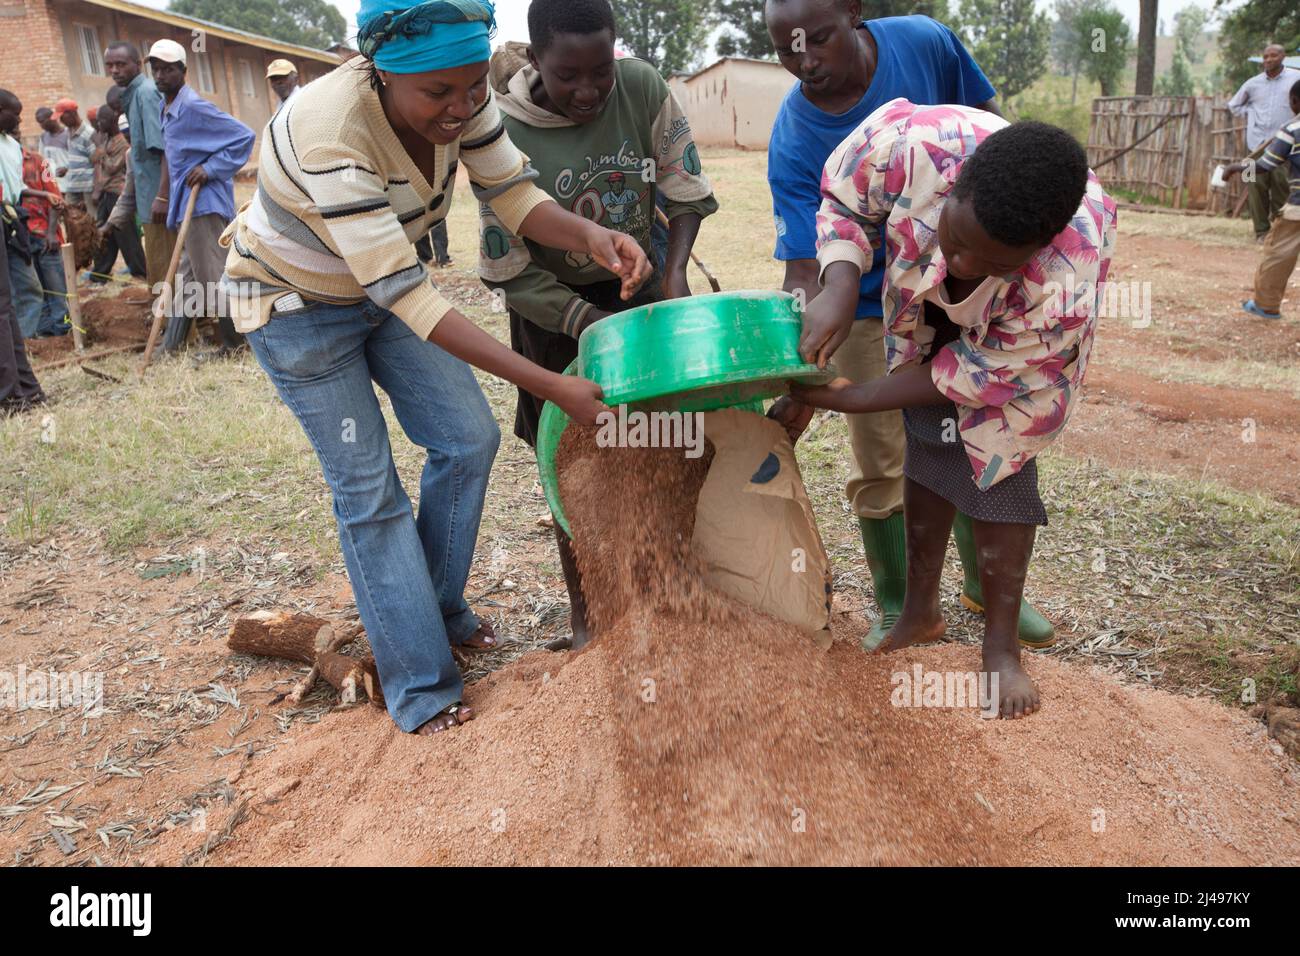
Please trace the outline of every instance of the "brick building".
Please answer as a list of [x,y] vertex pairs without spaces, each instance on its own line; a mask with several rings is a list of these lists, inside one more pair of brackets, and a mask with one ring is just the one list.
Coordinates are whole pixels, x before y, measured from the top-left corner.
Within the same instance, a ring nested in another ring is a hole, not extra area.
[[103,66],[103,50],[113,40],[128,40],[140,48],[142,56],[157,39],[172,38],[187,49],[189,86],[260,134],[278,102],[265,77],[266,66],[275,58],[288,58],[297,65],[302,84],[325,74],[340,62],[338,54],[304,47],[121,0],[0,0],[0,86],[16,93],[24,105],[22,136],[28,141],[40,134],[33,115],[38,106],[51,105],[62,96],[72,96],[84,109],[102,104],[112,83]]

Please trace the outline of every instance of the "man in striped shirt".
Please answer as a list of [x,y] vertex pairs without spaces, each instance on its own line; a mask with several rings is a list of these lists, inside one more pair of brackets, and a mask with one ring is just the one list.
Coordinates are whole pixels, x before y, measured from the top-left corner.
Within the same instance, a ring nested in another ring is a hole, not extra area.
[[[1294,115],[1294,110],[1288,111],[1288,92],[1293,83],[1300,78],[1300,71],[1285,65],[1285,50],[1281,44],[1271,43],[1264,48],[1262,55],[1262,70],[1243,84],[1227,104],[1234,115],[1247,117],[1246,148],[1253,153],[1273,136],[1274,132]],[[1280,169],[1275,167],[1249,183],[1248,199],[1257,241],[1262,243],[1269,232],[1270,222],[1280,214],[1286,192],[1285,178]]]
[[[1261,157],[1253,162],[1257,179],[1273,175],[1275,170],[1285,170],[1289,192],[1287,199],[1267,236],[1263,257],[1257,269],[1253,298],[1243,303],[1243,308],[1250,314],[1269,319],[1281,319],[1280,308],[1290,278],[1300,257],[1300,78],[1289,89],[1289,105],[1294,118],[1276,131]],[[1246,160],[1225,168],[1225,175],[1231,176],[1247,168],[1252,161]]]
[[68,157],[66,170],[56,170],[56,176],[61,176],[66,184],[64,198],[69,202],[89,209],[94,185],[94,171],[91,157],[94,149],[92,126],[80,114],[78,104],[72,99],[64,98],[57,102],[54,109],[55,115],[68,132]]

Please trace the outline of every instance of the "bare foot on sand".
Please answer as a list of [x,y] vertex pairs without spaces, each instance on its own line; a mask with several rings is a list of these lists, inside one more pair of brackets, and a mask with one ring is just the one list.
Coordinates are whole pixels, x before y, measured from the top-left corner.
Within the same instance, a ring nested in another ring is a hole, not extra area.
[[923,613],[913,613],[905,606],[901,615],[877,649],[876,653],[896,651],[913,645],[935,642],[942,638],[946,631],[946,624],[937,605],[932,609]]
[[460,725],[474,719],[475,713],[472,708],[458,703],[448,708],[420,726],[414,733],[421,735],[427,735],[436,734]]
[[983,656],[983,667],[988,674],[996,673],[998,678],[999,716],[1004,719],[1016,719],[1029,716],[1039,709],[1041,701],[1038,689],[1021,664],[1018,653],[986,649]]

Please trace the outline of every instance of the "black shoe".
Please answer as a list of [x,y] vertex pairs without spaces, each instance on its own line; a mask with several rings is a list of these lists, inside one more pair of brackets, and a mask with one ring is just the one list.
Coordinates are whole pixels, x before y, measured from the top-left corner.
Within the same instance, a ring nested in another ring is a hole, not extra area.
[[34,396],[23,399],[7,399],[0,403],[0,418],[14,417],[33,410],[48,403],[48,397],[42,392]]

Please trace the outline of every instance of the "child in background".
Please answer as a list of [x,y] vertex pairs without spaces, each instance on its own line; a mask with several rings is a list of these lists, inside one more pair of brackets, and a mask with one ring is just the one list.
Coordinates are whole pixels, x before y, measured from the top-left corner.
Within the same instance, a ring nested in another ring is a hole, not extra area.
[[[577,356],[579,336],[584,329],[608,315],[657,300],[691,295],[685,273],[701,220],[718,209],[683,111],[658,72],[643,60],[615,57],[615,20],[608,0],[534,0],[527,12],[531,45],[509,43],[492,57],[492,81],[507,131],[538,172],[537,185],[563,206],[584,217],[628,235],[650,256],[657,195],[662,194],[670,224],[667,253],[662,267],[634,299],[620,300],[618,279],[588,256],[554,250],[511,234],[487,205],[482,207],[480,276],[491,289],[503,291],[509,312],[512,348],[551,371],[563,371]],[[589,640],[581,582],[567,536],[557,524],[555,530],[572,610],[573,648]],[[514,433],[533,447],[543,400],[520,388]]]
[[43,290],[43,300],[35,337],[66,335],[71,329],[67,307],[67,283],[64,271],[61,250],[63,239],[59,218],[64,202],[56,181],[45,159],[38,152],[23,148],[23,206],[26,211],[33,267]]
[[880,648],[885,651],[937,640],[946,632],[938,598],[945,548],[956,512],[972,518],[986,612],[983,661],[985,671],[998,674],[1000,715],[1021,718],[1039,709],[1039,693],[1021,665],[1017,629],[1023,586],[1038,524],[1048,523],[1038,490],[1036,457],[1062,430],[1083,383],[1095,329],[1097,304],[1116,243],[1116,206],[1087,167],[1085,152],[1067,132],[1042,123],[1009,124],[991,113],[961,106],[918,106],[899,98],[876,110],[830,157],[823,173],[817,244],[823,290],[807,307],[801,353],[823,365],[851,330],[862,274],[881,245],[885,248],[884,323],[889,374],[870,381],[791,390],[798,403],[856,413],[903,408],[906,439],[904,503],[908,576],[902,613]]
[[129,144],[119,126],[119,113],[110,106],[106,105],[99,108],[96,118],[96,145],[91,157],[95,170],[95,191],[94,196],[96,225],[104,238],[102,248],[94,263],[92,281],[101,284],[107,282],[120,252],[132,276],[138,279],[146,278],[146,263],[143,247],[133,224],[107,228],[113,211],[125,191],[129,164]]

